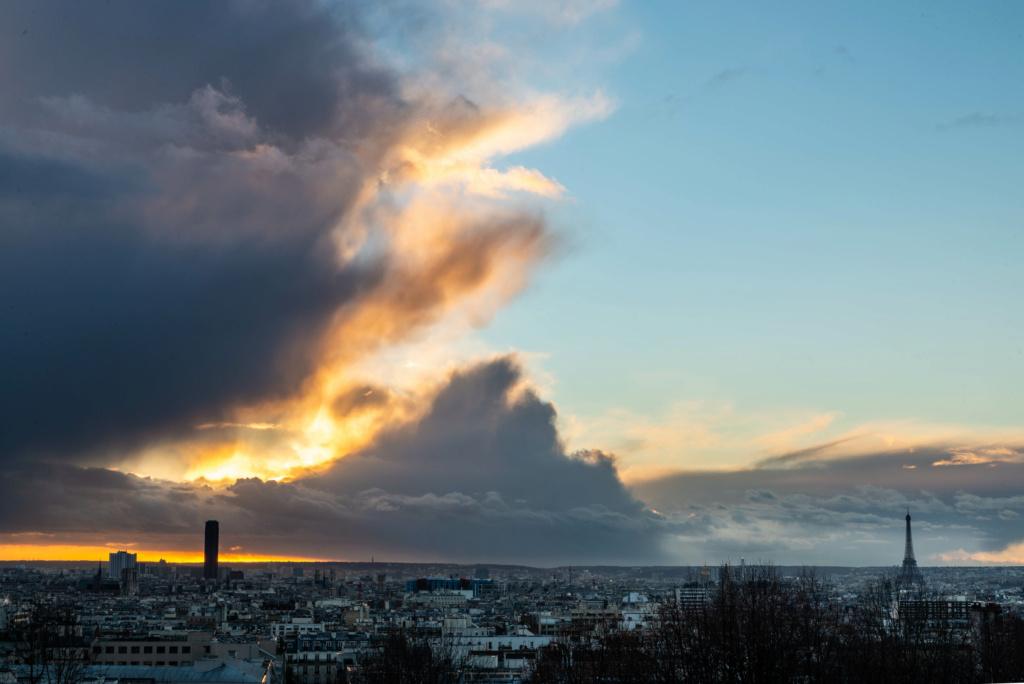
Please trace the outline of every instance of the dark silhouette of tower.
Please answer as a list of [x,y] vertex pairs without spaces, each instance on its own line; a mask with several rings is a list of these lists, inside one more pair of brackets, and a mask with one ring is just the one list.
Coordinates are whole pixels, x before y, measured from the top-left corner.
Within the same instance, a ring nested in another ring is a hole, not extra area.
[[901,580],[904,585],[921,584],[922,577],[915,558],[913,548],[911,530],[911,517],[908,509],[906,517],[906,530],[905,553],[903,561],[901,576]]
[[211,580],[216,580],[218,576],[219,525],[218,521],[212,520],[206,522],[205,533],[204,579]]

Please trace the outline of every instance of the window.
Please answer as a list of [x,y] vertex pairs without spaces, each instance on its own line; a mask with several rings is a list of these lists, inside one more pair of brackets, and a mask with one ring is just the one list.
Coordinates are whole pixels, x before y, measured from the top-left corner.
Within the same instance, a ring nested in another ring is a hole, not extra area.
[[97,655],[101,654],[102,652],[102,647],[98,646],[97,646],[93,648],[93,653]]
[[139,661],[132,661],[131,664],[132,666],[136,666],[139,665]]
[[228,650],[228,657],[233,658],[237,657],[236,656],[236,650]]
[[181,649],[181,653],[184,654],[190,653],[190,646],[182,646]]
[[118,649],[118,653],[121,654],[125,654],[128,652],[126,646],[119,646]]
[[182,662],[181,660],[181,666],[191,666],[191,661],[187,660],[183,660]]
[[105,653],[109,654],[113,654],[114,652],[114,647],[112,646],[109,646],[105,647]]
[[153,665],[153,661],[144,661],[143,664],[145,666],[151,666]]
[[127,661],[118,661],[118,665],[122,665],[121,666],[127,665]]
[[210,649],[211,647],[209,645],[205,645],[207,646],[204,646],[204,653],[208,654],[210,653]]
[[144,646],[143,648],[143,652],[149,654],[153,653],[153,647],[151,646]]
[[131,648],[131,652],[132,654],[136,654],[140,653],[140,647],[138,646],[132,646]]
[[156,652],[157,654],[161,654],[165,653],[166,649],[166,647],[162,646],[157,646],[156,648]]
[[165,665],[165,661],[157,661],[156,664],[156,666],[163,666]]
[[178,653],[178,647],[176,646],[170,646],[168,652],[172,654],[174,654]]

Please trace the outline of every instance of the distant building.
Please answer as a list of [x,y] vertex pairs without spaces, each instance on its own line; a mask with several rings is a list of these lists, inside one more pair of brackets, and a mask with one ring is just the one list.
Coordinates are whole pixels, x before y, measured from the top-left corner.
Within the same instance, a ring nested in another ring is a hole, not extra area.
[[124,568],[121,572],[121,590],[124,595],[134,596],[139,594],[139,581],[138,577],[139,573],[137,568]]
[[473,597],[477,597],[495,585],[488,579],[470,579],[464,578],[456,579],[432,577],[415,579],[406,581],[406,591],[411,593],[420,592],[455,591],[471,591]]
[[937,600],[909,600],[900,602],[898,611],[900,619],[909,622],[924,623],[927,628],[938,629],[950,625],[963,628],[968,626],[971,613],[972,603],[965,601]]
[[120,581],[123,576],[123,571],[127,569],[137,570],[137,554],[131,553],[124,551],[117,551],[119,552],[109,554],[108,577]]
[[706,585],[702,586],[696,586],[691,585],[675,589],[676,601],[681,608],[688,610],[702,608],[710,599],[710,592]]
[[218,574],[219,534],[219,521],[211,520],[206,522],[205,533],[205,548],[203,578],[209,580],[218,580]]

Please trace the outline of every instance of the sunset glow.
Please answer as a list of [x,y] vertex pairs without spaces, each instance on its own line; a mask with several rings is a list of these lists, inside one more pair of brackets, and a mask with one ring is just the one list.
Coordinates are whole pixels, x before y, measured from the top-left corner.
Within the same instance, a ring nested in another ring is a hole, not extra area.
[[[102,546],[54,545],[36,545],[0,545],[0,561],[55,561],[64,560],[85,561],[92,560],[106,564],[110,553],[116,552],[120,548]],[[138,553],[138,562],[155,563],[162,559],[169,563],[202,564],[204,559],[202,552],[190,553],[133,548],[128,551]],[[301,557],[272,557],[257,555],[223,553],[218,557],[222,563],[256,563],[337,561],[342,559],[326,557],[321,558]]]

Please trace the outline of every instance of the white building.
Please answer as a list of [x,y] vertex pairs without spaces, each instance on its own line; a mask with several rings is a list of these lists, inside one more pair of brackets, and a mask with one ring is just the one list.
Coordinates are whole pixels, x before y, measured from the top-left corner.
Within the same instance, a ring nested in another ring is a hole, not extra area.
[[115,553],[110,553],[109,558],[108,577],[121,581],[122,577],[122,571],[126,569],[133,569],[137,570],[137,554],[129,553],[126,551],[118,551]]

